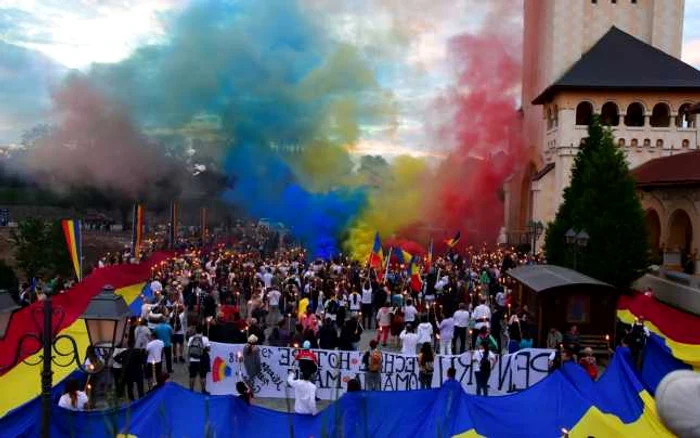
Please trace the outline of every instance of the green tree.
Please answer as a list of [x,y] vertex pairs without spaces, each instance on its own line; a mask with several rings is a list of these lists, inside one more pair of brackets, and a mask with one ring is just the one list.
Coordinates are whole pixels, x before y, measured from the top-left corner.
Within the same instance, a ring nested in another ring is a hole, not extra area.
[[35,277],[52,277],[56,275],[70,276],[72,271],[70,258],[59,221],[47,222],[37,218],[29,218],[19,223],[17,229],[12,231],[12,238],[18,267],[22,270],[28,279]]
[[[548,226],[545,241],[545,249],[548,262],[557,265],[573,267],[575,260],[578,270],[592,277],[625,289],[643,273],[648,265],[648,250],[647,229],[643,210],[635,189],[635,183],[630,174],[623,152],[615,146],[611,132],[602,126],[596,117],[591,124],[584,145],[575,158],[570,186],[564,190],[564,203],[560,206],[553,223]],[[566,244],[565,234],[570,229],[577,231],[584,230],[590,235],[588,246],[579,249]]]

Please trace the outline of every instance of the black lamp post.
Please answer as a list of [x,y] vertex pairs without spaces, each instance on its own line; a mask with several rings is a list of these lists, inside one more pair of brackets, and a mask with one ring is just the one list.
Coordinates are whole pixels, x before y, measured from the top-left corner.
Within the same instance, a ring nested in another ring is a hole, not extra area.
[[542,234],[544,230],[544,226],[541,221],[530,221],[527,226],[528,232],[530,236],[531,240],[531,250],[533,257],[536,253],[536,245],[538,240]]
[[[115,294],[113,286],[105,286],[101,292],[91,300],[88,307],[81,317],[85,321],[90,342],[99,356],[106,359],[97,364],[92,363],[87,368],[83,366],[75,339],[69,335],[56,333],[65,318],[65,311],[60,307],[54,308],[50,294],[43,302],[42,307],[33,307],[30,311],[37,331],[26,333],[20,337],[13,361],[9,364],[0,364],[0,370],[11,368],[20,362],[24,343],[31,338],[41,345],[42,353],[39,361],[26,363],[33,366],[42,364],[41,381],[42,413],[41,438],[50,438],[51,391],[52,387],[52,364],[62,367],[76,366],[87,374],[96,374],[104,369],[107,358],[111,357],[115,345],[123,339],[129,309],[122,297]],[[4,336],[10,323],[12,314],[18,308],[7,292],[0,292],[0,333]],[[66,351],[59,348],[60,341],[66,341],[70,348]],[[58,358],[67,358],[68,362],[60,362]],[[54,315],[57,321],[54,325]]]
[[574,270],[577,270],[577,257],[579,249],[584,248],[589,244],[590,237],[586,231],[582,230],[578,232],[570,228],[565,234],[566,243],[573,247],[574,255]]

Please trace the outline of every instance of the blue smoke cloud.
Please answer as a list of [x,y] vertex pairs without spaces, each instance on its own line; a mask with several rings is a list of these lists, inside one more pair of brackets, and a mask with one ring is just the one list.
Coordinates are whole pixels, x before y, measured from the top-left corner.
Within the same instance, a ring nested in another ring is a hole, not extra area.
[[299,186],[291,169],[279,156],[248,146],[241,146],[234,149],[229,155],[226,164],[227,174],[236,176],[232,188],[225,193],[224,198],[231,203],[245,205],[253,216],[284,223],[315,257],[329,258],[339,253],[337,238],[366,203],[366,193],[362,189],[338,189],[323,193],[312,193]]

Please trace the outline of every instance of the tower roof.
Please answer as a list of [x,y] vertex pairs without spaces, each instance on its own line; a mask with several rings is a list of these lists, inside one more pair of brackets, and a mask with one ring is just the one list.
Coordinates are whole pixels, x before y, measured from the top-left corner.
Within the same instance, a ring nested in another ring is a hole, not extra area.
[[655,47],[640,40],[616,27],[613,27],[564,74],[560,78],[541,93],[532,103],[538,105],[549,101],[559,92],[565,90],[631,90],[664,91],[700,91],[700,71]]

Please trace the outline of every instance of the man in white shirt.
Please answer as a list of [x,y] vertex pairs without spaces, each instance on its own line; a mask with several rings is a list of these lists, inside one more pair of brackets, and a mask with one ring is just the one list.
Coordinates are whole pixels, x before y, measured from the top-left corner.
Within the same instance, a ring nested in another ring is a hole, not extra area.
[[406,324],[406,328],[402,331],[399,337],[402,342],[401,354],[406,355],[415,356],[417,349],[418,335],[414,332],[412,324]]
[[476,338],[482,327],[484,327],[490,332],[491,311],[487,304],[486,306],[486,301],[485,297],[481,296],[480,299],[480,304],[474,309],[473,316],[475,322],[474,326],[474,330],[472,334],[472,349],[475,344]]
[[[453,315],[455,330],[454,328],[453,347],[454,354],[463,354],[466,350],[466,337],[469,324],[470,314],[466,307],[465,303],[460,303],[458,309]],[[460,350],[457,349],[457,342],[458,338],[460,342]]]
[[164,342],[157,338],[155,334],[151,334],[151,340],[146,347],[147,358],[146,371],[146,377],[148,382],[149,388],[152,387],[153,383],[162,372],[162,356],[164,347]]
[[290,373],[287,380],[288,384],[294,389],[295,401],[295,412],[299,414],[308,414],[315,415],[317,411],[316,408],[316,386],[310,381],[302,379],[295,379],[293,373]]
[[433,344],[433,328],[432,324],[428,321],[428,317],[423,314],[422,321],[417,328],[417,335],[418,337],[417,342],[420,347],[424,343],[428,343]]
[[372,303],[373,297],[373,293],[371,285],[369,281],[367,281],[363,284],[362,289],[361,299],[363,320],[361,321],[365,328],[366,329],[371,329],[372,321],[373,308]]
[[406,324],[414,324],[415,322],[415,318],[418,313],[417,309],[413,305],[412,301],[413,300],[409,299],[406,301],[406,305],[403,309],[404,316],[404,320]]
[[273,282],[274,276],[272,273],[272,269],[268,267],[266,271],[262,276],[262,278],[265,288],[271,288]]

